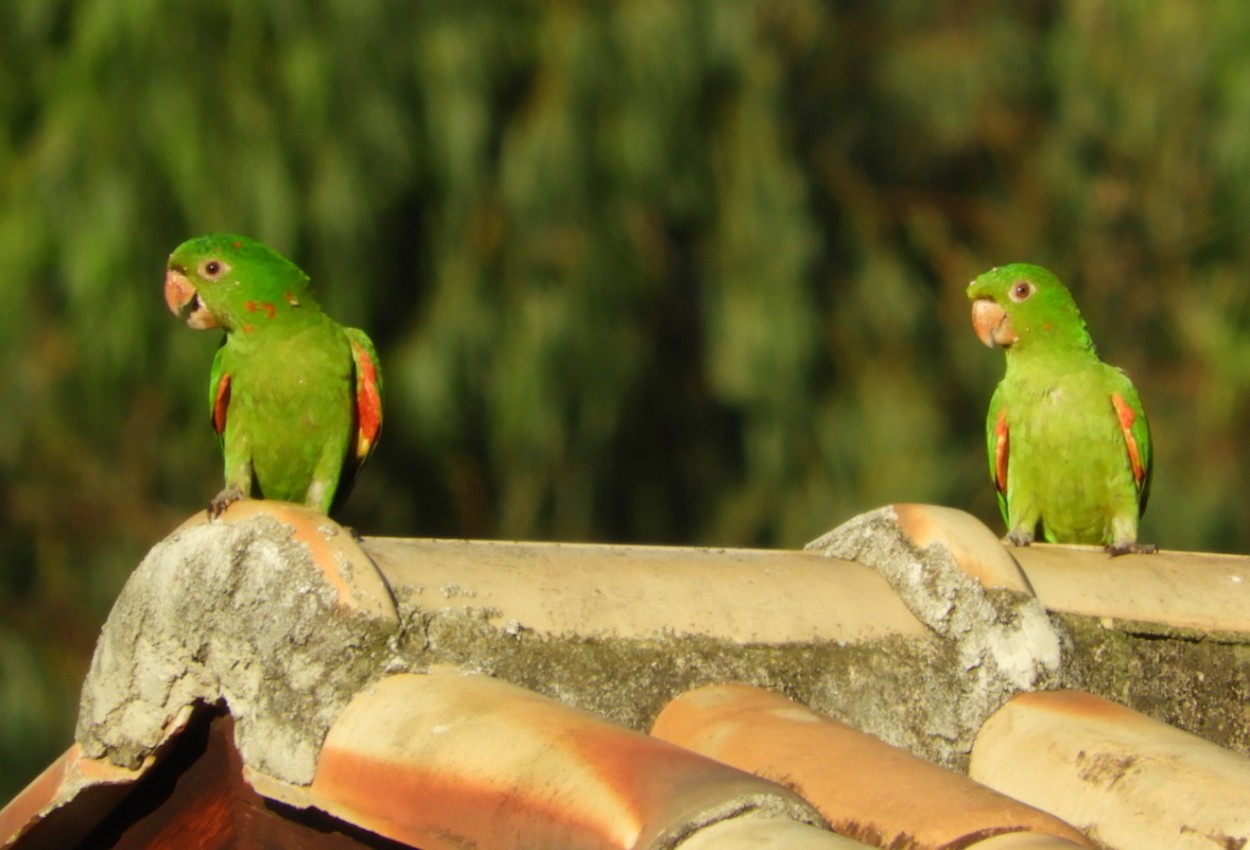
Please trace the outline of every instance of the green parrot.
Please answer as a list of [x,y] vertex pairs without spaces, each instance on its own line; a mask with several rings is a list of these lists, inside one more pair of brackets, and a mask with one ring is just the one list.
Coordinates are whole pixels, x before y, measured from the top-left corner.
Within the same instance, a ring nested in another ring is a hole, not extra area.
[[1113,555],[1155,552],[1156,546],[1137,543],[1138,522],[1148,500],[1152,467],[1151,441],[1147,419],[1136,389],[1123,371],[1100,361],[1082,317],[1068,289],[1051,272],[1032,264],[1013,264],[989,270],[968,285],[974,330],[985,345],[1006,350],[1006,372],[991,399],[986,430],[991,474],[1011,543],[1020,547],[1032,543],[1038,523],[1047,542],[1101,544]]
[[364,332],[339,325],[322,311],[310,289],[308,277],[299,267],[267,246],[241,236],[215,233],[186,241],[169,256],[163,294],[170,310],[194,329],[222,328],[226,333],[213,361],[209,391],[211,423],[223,450],[225,487],[209,504],[209,519],[218,517],[233,501],[252,496],[301,503],[327,514],[339,506],[349,491],[354,475],[375,447],[382,424],[382,376],[375,348]]

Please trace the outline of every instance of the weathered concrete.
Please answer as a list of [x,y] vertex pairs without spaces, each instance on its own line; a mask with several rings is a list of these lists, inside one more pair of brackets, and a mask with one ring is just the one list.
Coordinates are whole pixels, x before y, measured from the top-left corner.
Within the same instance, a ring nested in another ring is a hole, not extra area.
[[[1081,582],[1107,583],[1096,571],[1107,564],[1130,582],[1135,562],[1167,580],[1156,588],[1143,578],[1134,595],[1152,601],[1158,620],[1171,615],[1166,592],[1191,561],[1171,553],[1110,559],[1100,553],[1004,549],[990,531],[963,512],[922,506],[895,506],[858,517],[816,542],[821,552],[770,552],[686,548],[380,539],[357,543],[327,519],[269,502],[234,505],[221,522],[185,526],[153,549],[127,585],[101,638],[84,693],[78,736],[86,754],[133,766],[158,746],[195,703],[225,701],[238,721],[239,746],[250,767],[291,783],[307,782],[324,731],[357,687],[385,674],[451,664],[499,677],[637,730],[647,730],[667,700],[701,685],[737,682],[768,688],[944,766],[965,768],[973,737],[986,717],[1017,692],[1050,687],[1086,688],[1243,752],[1250,748],[1250,636],[1163,624],[1105,620],[1063,610],[1047,617],[1050,594],[1070,607],[1081,604]],[[1215,560],[1206,583],[1218,591],[1221,576],[1241,576],[1249,559]],[[1186,597],[1186,618],[1201,610],[1200,599]],[[1068,569],[1067,558],[1088,559],[1085,570]],[[1238,623],[1231,608],[1219,622]],[[1121,604],[1121,617],[1139,609]]]
[[950,646],[910,614],[886,581],[866,566],[810,553],[681,548],[386,539],[366,541],[365,548],[387,575],[404,615],[403,666],[413,670],[444,662],[497,676],[638,730],[646,730],[668,699],[699,685],[729,681],[747,682],[778,690],[936,758],[958,761],[966,754],[950,754],[947,739],[932,734],[933,707],[947,705],[947,670],[957,662]]
[[737,643],[730,640],[658,633],[646,639],[587,634],[544,635],[508,624],[492,625],[492,612],[469,608],[409,609],[404,585],[395,586],[407,616],[402,653],[405,667],[419,670],[436,663],[448,663],[496,676],[637,730],[646,730],[668,700],[700,684],[740,681],[783,692],[807,704],[878,734],[889,734],[903,745],[939,760],[949,755],[950,742],[931,733],[934,708],[943,706],[949,692],[945,670],[957,661],[946,645],[934,638],[885,638],[867,644],[840,644],[829,641],[778,645]]
[[1137,621],[1115,620],[1066,614],[1055,615],[1070,634],[1073,648],[1064,675],[1065,687],[1089,691],[1240,753],[1250,756],[1250,634],[1208,632]]
[[318,750],[327,729],[358,689],[384,671],[400,621],[383,579],[343,529],[311,511],[273,503],[239,502],[217,522],[186,525],[155,546],[128,580],[101,634],[83,690],[76,737],[85,754],[134,769],[180,727],[196,704],[225,702],[235,719],[238,749],[247,764],[290,782],[306,783],[312,780]]
[[[858,516],[808,545],[809,550],[871,566],[888,580],[912,613],[952,647],[957,662],[931,674],[943,679],[942,693],[924,695],[930,706],[928,733],[949,742],[951,748],[939,758],[946,763],[961,763],[983,721],[1016,693],[1059,683],[1062,638],[1021,572],[990,531],[966,513],[946,508],[903,505],[889,506]],[[891,743],[902,744],[897,734],[851,723]]]
[[445,662],[497,676],[635,729],[646,730],[666,701],[698,685],[735,680],[772,688],[945,764],[963,765],[972,739],[955,728],[954,683],[960,663],[954,646],[914,619],[885,581],[861,565],[816,554],[658,548],[435,541],[378,540],[364,544],[392,584],[405,619],[402,663],[411,670]]

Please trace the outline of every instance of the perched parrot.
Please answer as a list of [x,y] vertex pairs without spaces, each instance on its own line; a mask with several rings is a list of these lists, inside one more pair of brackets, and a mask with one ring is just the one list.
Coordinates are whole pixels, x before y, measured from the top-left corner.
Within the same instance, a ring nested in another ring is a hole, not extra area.
[[991,399],[987,421],[988,461],[1010,542],[1020,547],[1032,543],[1039,522],[1048,542],[1102,544],[1112,555],[1155,552],[1156,546],[1137,543],[1138,521],[1146,506],[1150,488],[1152,452],[1148,421],[1136,390],[1125,373],[1099,359],[1082,317],[1068,289],[1050,272],[1035,265],[1013,264],[989,270],[968,285],[974,331],[986,346],[1005,349],[1006,372]]
[[218,517],[232,502],[252,496],[302,503],[327,514],[344,501],[358,467],[368,458],[378,439],[382,422],[382,377],[375,348],[364,332],[339,325],[322,311],[310,289],[308,277],[296,265],[267,246],[241,236],[216,233],[185,241],[169,257],[163,288],[168,309],[194,329],[220,328],[226,332],[212,365],[209,393],[211,423],[224,452],[224,488],[209,504],[209,518]]

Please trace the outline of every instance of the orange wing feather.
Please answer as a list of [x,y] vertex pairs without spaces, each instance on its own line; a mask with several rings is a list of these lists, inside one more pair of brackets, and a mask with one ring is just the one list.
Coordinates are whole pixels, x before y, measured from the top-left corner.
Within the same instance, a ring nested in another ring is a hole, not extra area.
[[371,452],[377,440],[381,428],[382,408],[377,368],[372,357],[363,347],[353,342],[353,347],[358,368],[357,383],[357,403],[358,429],[356,443],[356,456],[359,461],[363,461]]
[[220,435],[224,435],[230,396],[231,376],[223,373],[217,385],[212,413],[212,426],[215,432]]
[[1001,493],[1006,494],[1007,490],[1007,479],[1009,435],[1005,409],[999,411],[995,426],[995,481],[997,488]]
[[1111,399],[1119,420],[1125,440],[1135,481],[1139,487],[1143,484],[1146,473],[1137,442],[1132,433],[1132,428],[1136,419],[1136,414],[1119,394],[1112,394]]

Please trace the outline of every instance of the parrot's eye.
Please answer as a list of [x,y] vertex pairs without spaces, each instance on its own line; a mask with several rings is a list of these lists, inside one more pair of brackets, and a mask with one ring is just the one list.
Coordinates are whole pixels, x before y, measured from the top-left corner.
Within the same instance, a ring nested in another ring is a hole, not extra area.
[[1012,287],[1010,291],[1010,298],[1015,302],[1022,302],[1028,299],[1035,291],[1035,286],[1030,282],[1022,280],[1016,282]]
[[230,267],[220,260],[212,259],[206,261],[200,265],[198,271],[201,277],[208,279],[216,279],[229,271]]

